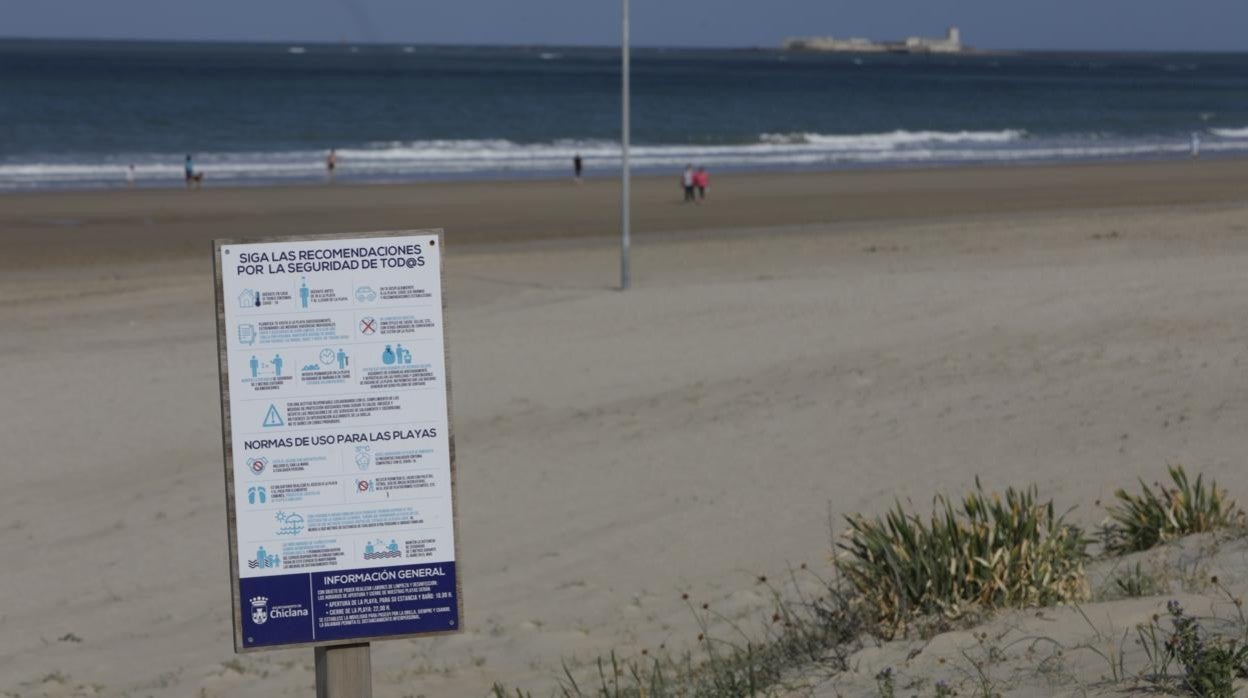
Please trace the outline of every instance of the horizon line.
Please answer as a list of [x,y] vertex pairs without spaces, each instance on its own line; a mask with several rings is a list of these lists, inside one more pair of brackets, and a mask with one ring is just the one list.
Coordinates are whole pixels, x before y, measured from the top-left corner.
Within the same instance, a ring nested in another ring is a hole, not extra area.
[[[183,38],[173,39],[130,37],[88,37],[14,36],[0,35],[0,41],[19,41],[176,44],[221,44],[350,46],[453,48],[556,48],[612,50],[620,48],[618,44],[561,43],[495,43],[422,41],[418,42],[363,40],[352,41],[319,39],[302,40],[296,39],[269,39]],[[968,45],[966,53],[948,55],[974,55],[978,52],[990,53],[1043,54],[1136,54],[1147,55],[1170,54],[1204,54],[1243,55],[1248,51],[1224,49],[1100,49],[1078,48],[1010,48]],[[791,51],[782,48],[779,43],[772,45],[753,44],[680,46],[674,45],[633,43],[632,48],[683,51],[770,51],[819,55],[838,55],[837,52]],[[851,51],[839,55],[851,55]]]

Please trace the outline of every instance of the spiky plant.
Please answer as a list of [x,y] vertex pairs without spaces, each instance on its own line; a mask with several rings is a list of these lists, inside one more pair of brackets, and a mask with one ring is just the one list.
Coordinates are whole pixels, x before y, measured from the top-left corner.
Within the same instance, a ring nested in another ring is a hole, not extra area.
[[972,607],[1041,606],[1086,599],[1089,595],[1085,571],[1088,541],[1081,530],[1055,515],[1052,501],[1038,503],[1036,488],[1006,490],[1004,500],[998,495],[985,493],[977,477],[976,486],[957,506],[945,496],[936,497],[931,515],[926,521],[897,504],[883,518],[847,517],[849,529],[839,547],[846,553],[838,563],[847,581],[875,613],[882,624],[897,626],[919,615],[939,613],[956,618]]
[[1182,466],[1169,466],[1168,470],[1173,486],[1156,483],[1151,489],[1141,480],[1141,494],[1133,495],[1120,488],[1114,493],[1118,504],[1107,507],[1110,520],[1105,528],[1105,550],[1114,555],[1146,550],[1179,537],[1243,524],[1244,514],[1239,508],[1213,480],[1206,487],[1201,474],[1192,483]]

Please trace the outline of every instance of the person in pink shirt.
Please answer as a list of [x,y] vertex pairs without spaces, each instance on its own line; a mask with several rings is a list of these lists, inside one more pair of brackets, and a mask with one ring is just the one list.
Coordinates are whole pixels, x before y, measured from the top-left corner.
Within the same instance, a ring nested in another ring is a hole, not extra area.
[[707,192],[709,188],[709,174],[704,167],[699,167],[694,176],[694,184],[697,190],[699,203],[705,200]]

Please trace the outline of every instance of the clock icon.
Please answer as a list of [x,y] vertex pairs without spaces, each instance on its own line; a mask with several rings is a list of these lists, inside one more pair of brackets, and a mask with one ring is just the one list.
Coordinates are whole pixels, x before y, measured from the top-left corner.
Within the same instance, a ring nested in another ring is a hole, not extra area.
[[319,359],[322,364],[329,365],[333,363],[336,359],[336,354],[331,348],[324,348],[319,355]]

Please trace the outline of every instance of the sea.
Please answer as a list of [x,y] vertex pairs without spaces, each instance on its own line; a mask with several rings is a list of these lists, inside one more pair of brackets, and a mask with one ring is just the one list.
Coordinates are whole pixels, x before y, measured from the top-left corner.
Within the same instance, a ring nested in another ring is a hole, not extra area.
[[[287,43],[196,43],[0,40],[0,190],[124,187],[131,164],[138,186],[182,186],[183,159],[189,153],[208,184],[260,185],[323,182],[327,151],[336,149],[338,182],[569,177],[575,154],[584,158],[587,176],[617,176],[620,161],[620,64],[618,48],[449,46]],[[768,50],[710,50],[637,48],[632,61],[632,165],[640,173],[677,173],[688,163],[716,171],[837,169],[1185,158],[1198,137],[1203,157],[1248,156],[1248,54],[999,53],[976,55],[811,54]]]

